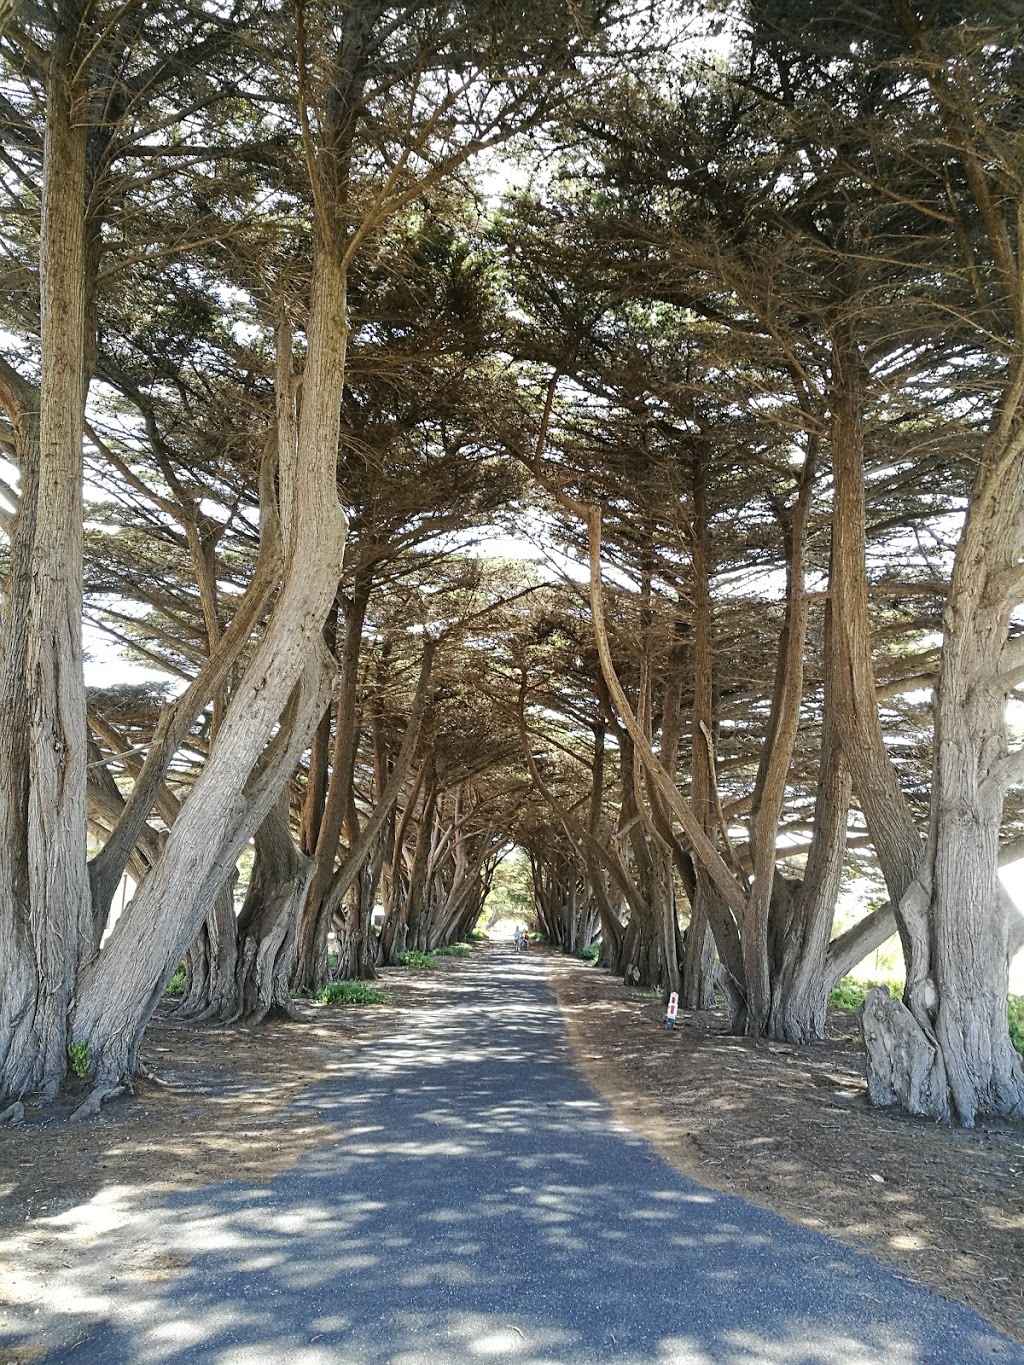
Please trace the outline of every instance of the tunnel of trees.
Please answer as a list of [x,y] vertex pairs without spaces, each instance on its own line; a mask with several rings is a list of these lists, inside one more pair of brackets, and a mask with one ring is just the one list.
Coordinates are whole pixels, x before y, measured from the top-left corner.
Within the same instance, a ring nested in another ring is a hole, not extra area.
[[[603,968],[702,1008],[719,985],[735,1031],[805,1044],[823,1036],[830,987],[895,932],[907,967],[902,1000],[872,992],[863,1018],[871,1099],[941,1120],[1024,1114],[1024,1069],[1007,1031],[1008,971],[1024,927],[997,874],[1024,849],[1024,695],[1024,262],[1024,61],[1011,5],[747,0],[695,8],[680,2],[278,0],[1,0],[3,309],[0,315],[0,1108],[61,1090],[73,1048],[88,1060],[92,1111],[140,1070],[145,1028],[181,960],[188,965],[182,1011],[198,1019],[257,1021],[291,1009],[295,995],[468,935],[510,843],[530,860],[537,928],[568,952],[599,942]],[[840,932],[835,907],[852,879],[869,888],[867,914]],[[127,874],[137,890],[113,924],[110,911]]]

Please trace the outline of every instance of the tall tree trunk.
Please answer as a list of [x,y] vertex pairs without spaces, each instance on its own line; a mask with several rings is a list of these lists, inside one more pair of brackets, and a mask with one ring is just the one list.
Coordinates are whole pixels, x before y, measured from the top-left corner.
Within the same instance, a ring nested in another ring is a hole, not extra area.
[[363,628],[371,583],[365,579],[357,581],[351,597],[344,601],[344,626],[335,712],[335,737],[325,801],[317,823],[315,850],[316,866],[309,884],[300,924],[296,984],[299,989],[314,990],[324,983],[318,977],[326,962],[326,945],[331,919],[339,897],[331,897],[331,886],[343,828],[353,802],[354,775],[360,735],[360,720],[358,704],[358,670]]
[[295,957],[298,920],[314,863],[301,852],[292,837],[289,815],[289,790],[287,785],[255,834],[256,857],[252,876],[238,921],[238,962],[236,970],[236,999],[232,1018],[252,1024],[273,1016],[292,1016],[290,986]]
[[[714,664],[706,476],[704,466],[705,452],[699,447],[693,451],[690,474],[692,513],[690,544],[693,615],[691,652],[693,697],[691,723],[691,805],[704,833],[711,839],[717,824],[717,803],[714,798],[715,773],[711,739],[715,731],[714,706]],[[712,919],[719,927],[724,961],[732,961],[734,976],[743,976],[736,921],[727,904],[721,900],[701,865],[694,866],[694,882],[690,896],[690,920],[685,939],[682,965],[681,1002],[686,1009],[711,1009],[715,1002],[713,983],[715,936],[712,931]],[[745,999],[745,980],[739,979],[734,997]],[[742,1021],[736,1017],[732,1023],[738,1028]]]
[[942,1119],[951,1111],[967,1126],[980,1114],[1024,1115],[1024,1067],[1009,1041],[1006,1015],[1008,940],[1007,904],[997,878],[999,835],[1004,791],[1024,770],[1024,755],[1007,753],[1005,705],[1008,692],[1024,678],[1024,651],[1018,641],[1006,642],[1011,610],[1021,596],[1020,554],[1024,540],[1024,302],[1020,226],[1020,167],[1014,153],[989,136],[987,112],[977,106],[976,74],[992,62],[987,47],[967,45],[951,62],[944,42],[934,43],[933,20],[907,4],[896,9],[918,74],[928,82],[949,146],[962,162],[963,180],[955,192],[947,171],[942,187],[956,221],[956,239],[967,246],[969,272],[984,270],[990,295],[979,323],[986,347],[992,344],[991,326],[1005,330],[993,351],[1006,359],[1002,393],[993,415],[970,496],[943,617],[943,645],[935,702],[935,734],[927,862],[909,920],[905,902],[893,904],[909,949],[907,1009],[872,992],[864,1008],[871,1098]]
[[218,637],[209,656],[188,688],[164,710],[142,763],[127,763],[133,770],[133,786],[116,827],[90,865],[94,921],[99,928],[106,923],[112,898],[154,806],[170,821],[163,808],[169,803],[164,783],[168,769],[196,719],[211,699],[221,697],[226,683],[280,579],[283,562],[283,545],[274,489],[274,476],[282,443],[280,435],[267,442],[260,464],[260,502],[262,509],[259,554],[253,575],[227,629]]
[[919,878],[923,859],[923,844],[903,794],[883,736],[877,705],[871,650],[866,557],[866,518],[863,456],[861,359],[848,325],[838,325],[834,333],[830,434],[834,481],[830,582],[831,628],[834,633],[834,709],[840,744],[897,917],[907,968],[906,1001],[916,1011],[918,997],[931,991],[925,984],[927,966],[914,944],[926,943],[925,898]]
[[794,505],[789,509],[777,509],[785,546],[787,585],[785,617],[779,643],[770,715],[753,794],[749,841],[752,876],[740,931],[746,979],[746,1031],[758,1037],[768,1031],[773,1000],[768,945],[771,909],[775,893],[778,831],[799,723],[803,691],[803,663],[808,617],[804,565],[808,520],[816,464],[818,441],[813,437],[809,440]]
[[603,818],[604,781],[606,757],[606,727],[603,721],[597,721],[594,726],[594,750],[591,768],[591,788],[584,854],[584,861],[595,902],[600,928],[602,943],[600,965],[615,974],[620,974],[620,956],[622,940],[621,922],[608,890],[608,884],[601,862],[601,830]]
[[[280,451],[293,485],[292,515],[286,528],[288,559],[282,588],[263,636],[233,696],[215,745],[170,834],[158,866],[117,926],[105,948],[85,970],[74,1016],[75,1036],[91,1043],[98,1088],[120,1084],[136,1067],[143,1030],[173,970],[198,931],[228,870],[265,816],[324,709],[330,679],[321,629],[328,605],[336,590],[348,524],[337,500],[336,471],[346,338],[346,277],[334,253],[321,246],[315,258],[301,418],[296,449]],[[290,706],[289,725],[273,735]],[[256,770],[266,750],[262,772]]]
[[815,806],[814,831],[801,886],[793,893],[791,911],[779,944],[773,970],[770,1037],[796,1043],[825,1039],[827,999],[836,980],[829,970],[829,943],[841,881],[851,789],[851,782],[836,743],[829,688],[826,681],[825,718]]
[[372,916],[376,897],[381,878],[385,849],[384,838],[378,837],[373,853],[362,865],[353,885],[350,903],[339,925],[339,917],[335,916],[335,928],[338,944],[338,965],[336,975],[339,979],[373,980],[377,975],[375,968],[377,947],[372,928]]
[[1008,970],[1006,901],[998,880],[999,840],[1005,783],[1013,777],[1021,757],[1007,758],[1005,707],[1007,693],[1020,674],[1019,648],[1006,643],[1024,527],[1024,368],[1019,363],[1003,409],[996,418],[978,470],[957,555],[943,619],[944,639],[937,692],[928,877],[928,939],[915,945],[918,976],[928,983],[911,1012],[873,992],[864,1008],[871,1099],[944,1120],[951,1112],[967,1127],[980,1115],[1024,1115],[1024,1066],[1009,1038],[1007,1019]]
[[[428,691],[435,650],[435,642],[425,639],[416,689],[400,747],[390,772],[385,776],[386,765],[378,757],[376,779],[380,783],[373,813],[358,830],[358,817],[350,815],[352,839],[330,881],[327,892],[317,910],[311,887],[307,892],[300,921],[293,985],[298,990],[313,992],[323,985],[329,975],[327,945],[331,922],[339,914],[350,889],[363,871],[393,813],[414,763],[428,699]],[[371,945],[367,926],[361,975],[372,976]],[[379,866],[375,874],[375,887],[383,874]]]
[[91,909],[86,861],[86,806],[87,736],[82,653],[82,443],[86,378],[85,190],[87,122],[85,114],[87,64],[76,47],[83,12],[75,0],[59,3],[48,81],[44,144],[40,273],[41,366],[37,426],[33,403],[23,391],[22,411],[14,415],[22,467],[22,497],[4,625],[5,664],[0,695],[0,730],[6,794],[0,863],[0,1102],[36,1089],[51,1097],[61,1085],[67,1067],[68,1023],[80,954],[91,940]]
[[664,911],[657,864],[639,808],[636,766],[636,747],[631,736],[624,731],[619,734],[622,793],[620,828],[626,830],[635,883],[639,892],[638,902],[631,905],[629,922],[624,933],[621,959],[625,984],[645,988],[662,984],[664,961]]
[[199,933],[185,956],[186,979],[183,997],[174,1014],[180,1018],[227,1020],[234,1017],[237,992],[238,936],[233,890],[238,877],[236,872],[229,876],[219,891]]

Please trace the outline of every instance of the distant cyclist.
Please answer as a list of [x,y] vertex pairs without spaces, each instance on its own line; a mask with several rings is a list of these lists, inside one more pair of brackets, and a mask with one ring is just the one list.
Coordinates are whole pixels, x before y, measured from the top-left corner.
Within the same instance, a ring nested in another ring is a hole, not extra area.
[[521,951],[523,943],[523,933],[520,926],[516,924],[513,937],[514,951],[518,952]]

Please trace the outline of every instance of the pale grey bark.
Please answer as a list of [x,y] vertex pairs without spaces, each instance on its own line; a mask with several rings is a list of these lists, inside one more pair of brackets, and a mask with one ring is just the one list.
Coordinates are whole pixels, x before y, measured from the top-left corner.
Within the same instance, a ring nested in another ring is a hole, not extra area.
[[252,877],[238,920],[238,961],[236,969],[236,1001],[228,1020],[240,1019],[247,1023],[258,1023],[270,1016],[291,1016],[290,984],[295,962],[298,920],[314,866],[313,860],[303,855],[292,837],[289,815],[289,792],[286,788],[255,834],[256,856]]
[[85,857],[87,742],[82,656],[82,446],[85,391],[86,317],[85,238],[86,125],[79,112],[88,67],[75,47],[81,13],[75,3],[59,5],[48,82],[44,145],[40,263],[40,384],[37,399],[9,376],[4,396],[13,402],[23,486],[4,624],[5,664],[0,695],[0,725],[9,784],[0,859],[0,1061],[0,1102],[38,1088],[51,1096],[61,1084],[67,1065],[68,1019],[79,956],[91,938],[91,909]]
[[216,742],[170,833],[160,862],[119,923],[105,948],[84,972],[74,1018],[75,1036],[90,1040],[99,1085],[134,1071],[143,1030],[176,965],[194,939],[218,891],[245,844],[264,819],[323,712],[335,670],[322,642],[322,625],[341,572],[347,521],[337,501],[336,469],[346,337],[346,273],[324,248],[315,261],[303,403],[295,451],[281,450],[279,457],[293,470],[294,502],[291,525],[285,527],[288,551],[284,581],[265,632],[233,696]]
[[238,936],[233,894],[236,876],[230,876],[216,895],[202,927],[185,956],[186,981],[184,994],[174,1013],[179,1017],[198,1020],[231,1018],[234,1014],[236,997],[236,973],[238,961]]

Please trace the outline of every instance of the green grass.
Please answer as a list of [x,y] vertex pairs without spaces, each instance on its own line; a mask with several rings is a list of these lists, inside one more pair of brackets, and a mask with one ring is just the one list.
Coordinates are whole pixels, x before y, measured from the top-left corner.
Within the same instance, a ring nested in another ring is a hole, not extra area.
[[468,944],[461,943],[451,945],[434,950],[433,956],[442,957],[453,957],[462,958],[470,956],[472,951]]
[[437,957],[432,953],[425,953],[415,950],[408,950],[397,955],[396,966],[415,969],[430,969],[436,967]]
[[181,963],[172,977],[166,988],[165,994],[169,996],[181,996],[184,994],[186,981],[186,971],[185,964]]
[[345,980],[328,983],[311,997],[321,1003],[333,1005],[356,1005],[385,1003],[388,997],[384,991],[373,987],[361,980]]
[[468,937],[471,942],[489,942],[489,937],[486,932],[478,929],[474,929],[469,933]]

